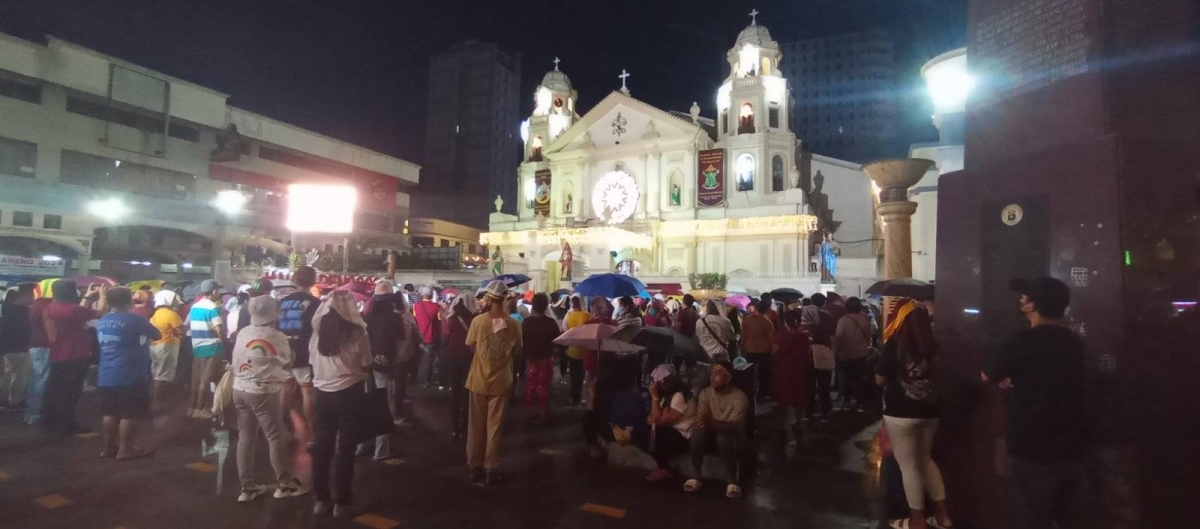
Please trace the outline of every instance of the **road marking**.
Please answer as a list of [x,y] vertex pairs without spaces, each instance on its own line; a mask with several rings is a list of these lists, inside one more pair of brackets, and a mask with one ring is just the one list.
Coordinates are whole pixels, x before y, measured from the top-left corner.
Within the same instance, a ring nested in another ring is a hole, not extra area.
[[376,529],[391,529],[398,526],[400,522],[387,518],[372,514],[364,514],[354,518],[354,521],[360,524]]
[[551,449],[547,448],[548,449],[543,449],[538,452],[545,455],[558,456],[565,456],[569,455],[568,453],[560,450]]
[[100,434],[97,432],[88,432],[84,433],[76,434],[76,437],[79,438],[83,439],[96,437]]
[[385,464],[394,466],[402,464],[405,462],[403,459],[397,458],[391,458],[380,461]]
[[618,519],[625,519],[627,510],[593,503],[586,503],[578,509],[582,511],[599,514]]
[[55,494],[51,494],[37,498],[33,501],[41,506],[48,509],[53,509],[63,507],[70,504],[72,502],[65,497]]
[[199,472],[206,473],[212,472],[218,469],[216,466],[209,463],[201,462],[196,462],[185,465],[185,467]]
[[0,481],[6,480],[11,478],[12,476],[6,472],[2,470],[0,470]]

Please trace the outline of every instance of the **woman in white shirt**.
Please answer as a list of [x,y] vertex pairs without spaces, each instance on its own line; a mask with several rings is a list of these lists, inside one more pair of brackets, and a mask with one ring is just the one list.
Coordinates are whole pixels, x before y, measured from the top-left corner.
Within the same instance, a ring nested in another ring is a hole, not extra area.
[[[313,370],[313,385],[316,390],[316,406],[315,445],[313,449],[313,490],[316,497],[314,516],[329,515],[331,499],[333,514],[338,517],[351,516],[352,487],[356,444],[364,439],[361,431],[369,405],[364,382],[369,374],[373,361],[365,322],[357,309],[354,297],[349,291],[334,291],[319,307],[314,316],[310,351],[317,352],[309,357]],[[331,462],[336,464],[333,495],[329,494]]]
[[651,376],[653,381],[650,386],[651,404],[651,412],[647,419],[649,426],[649,440],[641,443],[642,448],[653,456],[658,467],[646,477],[647,481],[658,482],[674,477],[669,465],[672,456],[688,452],[692,428],[695,421],[695,403],[689,388],[675,373],[671,364],[662,364],[655,368]]
[[722,360],[731,361],[732,357],[729,345],[733,341],[734,335],[732,323],[726,316],[722,315],[721,304],[716,300],[709,300],[706,305],[706,314],[697,321],[695,328],[697,340],[713,362]]

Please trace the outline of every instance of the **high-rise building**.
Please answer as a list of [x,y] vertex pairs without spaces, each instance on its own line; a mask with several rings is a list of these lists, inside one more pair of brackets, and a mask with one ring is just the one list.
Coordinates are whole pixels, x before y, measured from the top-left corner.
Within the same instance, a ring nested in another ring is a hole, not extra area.
[[899,68],[895,34],[887,30],[870,30],[861,32],[803,40],[782,44],[784,63],[782,70],[789,81],[795,102],[793,118],[795,130],[805,151],[857,162],[863,162],[902,155],[905,147],[901,133],[901,117],[899,99],[896,89]]
[[520,162],[519,113],[520,55],[507,53],[494,44],[469,40],[433,57],[429,77],[425,161],[419,193],[413,204],[415,215],[448,220],[478,228],[486,228],[496,195],[504,198],[504,209],[514,212],[517,205],[517,186],[513,176]]

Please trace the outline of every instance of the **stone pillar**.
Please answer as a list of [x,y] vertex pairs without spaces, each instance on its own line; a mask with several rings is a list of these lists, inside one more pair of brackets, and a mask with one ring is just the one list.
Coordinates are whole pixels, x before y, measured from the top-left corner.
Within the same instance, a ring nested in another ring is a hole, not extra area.
[[884,279],[908,278],[912,276],[912,252],[911,219],[917,208],[917,203],[908,201],[882,203],[876,208],[884,223]]
[[929,159],[895,159],[881,161],[866,165],[862,168],[880,189],[880,203],[876,208],[884,223],[884,279],[908,278],[912,276],[912,257],[911,218],[917,208],[917,204],[907,200],[907,189],[918,182],[935,163]]
[[661,153],[654,152],[649,155],[648,170],[646,174],[647,182],[647,197],[646,204],[648,217],[657,218],[660,214],[662,182],[661,165]]

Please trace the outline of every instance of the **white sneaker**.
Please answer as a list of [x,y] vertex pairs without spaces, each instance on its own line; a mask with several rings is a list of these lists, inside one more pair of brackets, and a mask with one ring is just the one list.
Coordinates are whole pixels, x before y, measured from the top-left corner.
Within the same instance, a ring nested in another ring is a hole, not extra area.
[[252,501],[263,494],[267,491],[266,487],[259,485],[250,485],[248,486],[243,486],[239,495],[238,500],[239,503],[246,503]]
[[734,499],[741,498],[742,494],[742,490],[739,485],[733,484],[727,485],[726,494],[727,498]]
[[702,486],[702,482],[697,479],[689,479],[684,483],[683,490],[686,492],[695,492],[700,490]]
[[310,487],[294,478],[289,482],[284,484],[280,484],[276,489],[274,493],[274,498],[281,499],[295,497],[303,495],[309,492]]
[[331,506],[329,502],[319,501],[314,503],[313,512],[314,517],[318,517],[327,516],[331,513]]

